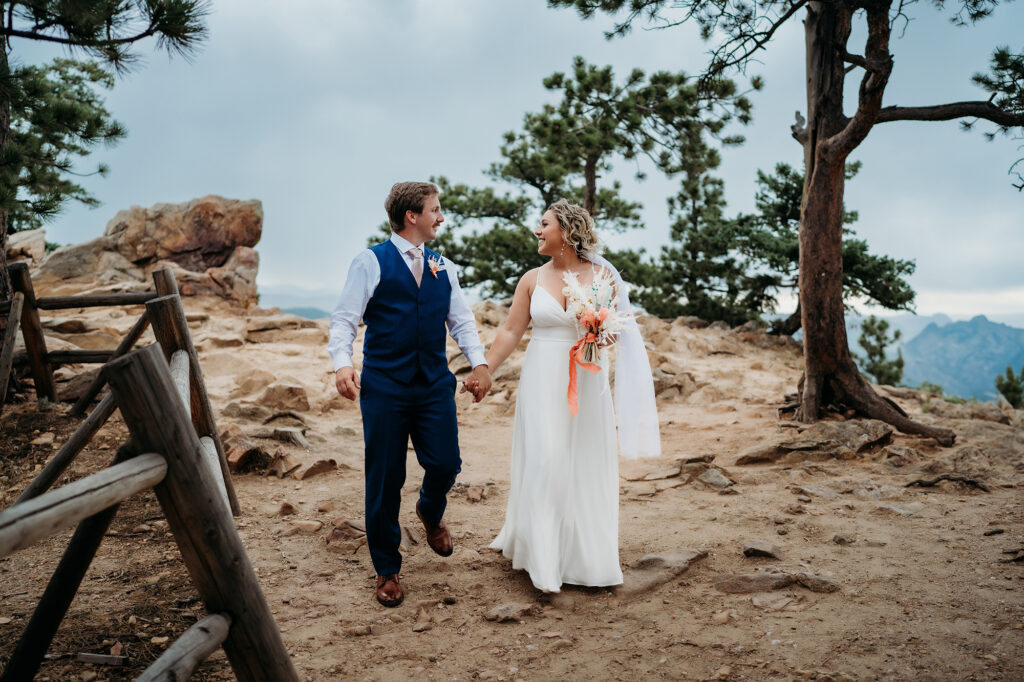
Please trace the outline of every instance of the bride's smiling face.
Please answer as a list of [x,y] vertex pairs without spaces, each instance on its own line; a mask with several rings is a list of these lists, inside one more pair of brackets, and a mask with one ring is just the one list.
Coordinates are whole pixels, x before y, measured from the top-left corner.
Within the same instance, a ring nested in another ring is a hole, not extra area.
[[562,230],[554,213],[549,210],[542,217],[539,225],[535,232],[538,238],[538,253],[549,256],[553,256],[557,255],[562,251],[564,240]]

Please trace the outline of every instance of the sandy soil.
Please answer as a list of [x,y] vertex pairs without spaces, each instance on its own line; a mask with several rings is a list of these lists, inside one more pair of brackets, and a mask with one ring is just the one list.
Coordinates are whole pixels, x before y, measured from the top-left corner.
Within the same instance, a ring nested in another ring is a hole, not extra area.
[[[800,375],[798,351],[754,333],[648,323],[653,364],[666,369],[660,403],[664,457],[657,461],[621,462],[620,557],[627,570],[645,555],[684,548],[709,550],[685,572],[635,596],[613,590],[567,587],[559,595],[543,595],[487,545],[501,527],[508,486],[508,451],[518,354],[497,380],[493,396],[479,406],[460,395],[460,436],[464,465],[446,516],[457,550],[445,560],[426,548],[413,508],[420,470],[411,452],[401,514],[407,533],[403,581],[407,601],[397,609],[383,609],[372,599],[372,571],[364,545],[327,546],[334,521],[362,519],[362,449],[359,410],[333,393],[322,322],[312,327],[283,316],[233,314],[217,304],[188,301],[193,330],[222,430],[240,433],[304,462],[332,457],[338,468],[302,481],[250,473],[234,477],[244,513],[236,522],[297,668],[305,679],[779,679],[1024,679],[1024,565],[1003,552],[1024,547],[1024,449],[996,452],[972,420],[946,420],[959,434],[957,448],[973,447],[990,459],[989,493],[955,481],[928,488],[905,487],[929,462],[952,456],[927,440],[899,435],[852,458],[737,466],[735,458],[753,445],[797,431],[776,413]],[[37,679],[131,679],[204,612],[150,492],[123,504]],[[33,401],[6,407],[1,423],[0,491],[6,508],[78,422],[65,416],[66,405],[41,412]],[[69,531],[0,561],[0,660],[5,663],[70,535]],[[824,594],[798,586],[752,594],[726,594],[714,586],[721,574],[764,572],[768,567],[826,577],[840,589]],[[674,461],[709,455],[735,482],[728,495],[665,471]],[[104,467],[125,437],[124,425],[116,417],[95,437],[66,480]],[[263,439],[266,416],[285,410],[294,411],[305,425],[309,448]],[[100,318],[90,331],[53,336],[78,345],[108,346],[133,318]],[[73,662],[76,652],[106,653],[119,643],[131,662],[126,669]],[[199,669],[195,679],[232,678],[225,656],[220,651]],[[522,605],[519,622],[489,622],[487,612],[506,604]],[[747,558],[744,544],[761,540],[776,546],[778,558]],[[993,425],[1007,442],[1024,446],[1024,426]],[[927,402],[901,398],[902,406],[925,419],[936,419]],[[490,306],[478,312],[487,341],[501,312]],[[302,387],[309,409],[296,409],[295,391],[268,392],[281,384]],[[296,532],[296,519],[323,521],[317,532]],[[893,452],[916,453],[920,461],[894,467]],[[54,433],[54,445],[29,444],[43,433]],[[284,502],[296,510],[281,516]]]

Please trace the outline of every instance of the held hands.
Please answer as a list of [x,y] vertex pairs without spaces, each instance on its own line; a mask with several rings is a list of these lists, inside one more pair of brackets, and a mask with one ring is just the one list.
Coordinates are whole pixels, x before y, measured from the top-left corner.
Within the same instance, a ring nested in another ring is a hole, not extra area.
[[488,365],[481,364],[474,368],[469,376],[463,383],[460,393],[471,392],[474,398],[474,402],[480,402],[486,396],[490,389],[492,383]]
[[354,400],[361,387],[359,375],[355,371],[353,367],[343,367],[336,371],[336,386],[340,395],[350,400]]

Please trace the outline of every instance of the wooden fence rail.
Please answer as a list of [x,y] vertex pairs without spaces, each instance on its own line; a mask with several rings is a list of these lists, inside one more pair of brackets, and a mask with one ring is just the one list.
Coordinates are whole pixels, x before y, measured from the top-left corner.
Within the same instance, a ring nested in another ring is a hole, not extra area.
[[168,680],[188,680],[196,666],[207,658],[222,645],[227,636],[232,621],[228,614],[211,614],[200,620],[179,637],[135,682],[155,682]]
[[[152,485],[188,570],[211,615],[190,628],[140,679],[184,679],[218,646],[223,645],[236,677],[244,682],[297,681],[297,675],[233,523],[221,477],[211,458],[217,453],[211,438],[200,439],[186,408],[188,401],[175,385],[163,348],[155,344],[118,357],[102,369],[132,437],[110,468],[16,505],[0,514],[0,558],[73,523],[80,522],[1,678],[0,682],[33,678],[122,499]],[[190,369],[194,365],[187,349],[177,349],[171,357],[187,358]],[[184,374],[183,360],[175,360],[178,375]],[[134,455],[137,451],[162,453]]]
[[167,468],[163,457],[155,454],[145,454],[86,477],[0,512],[0,558],[71,526],[115,504],[140,491],[151,487],[163,479]]
[[42,310],[54,310],[93,307],[137,305],[143,304],[160,295],[154,291],[146,291],[144,292],[110,293],[103,294],[41,297],[35,300],[35,306]]

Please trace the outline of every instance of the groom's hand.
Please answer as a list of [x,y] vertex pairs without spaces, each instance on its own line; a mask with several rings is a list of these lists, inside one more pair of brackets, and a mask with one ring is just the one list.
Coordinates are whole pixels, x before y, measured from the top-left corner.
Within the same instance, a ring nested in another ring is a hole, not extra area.
[[359,376],[355,371],[353,367],[343,367],[336,372],[336,386],[339,393],[344,397],[350,400],[354,400],[361,386]]

